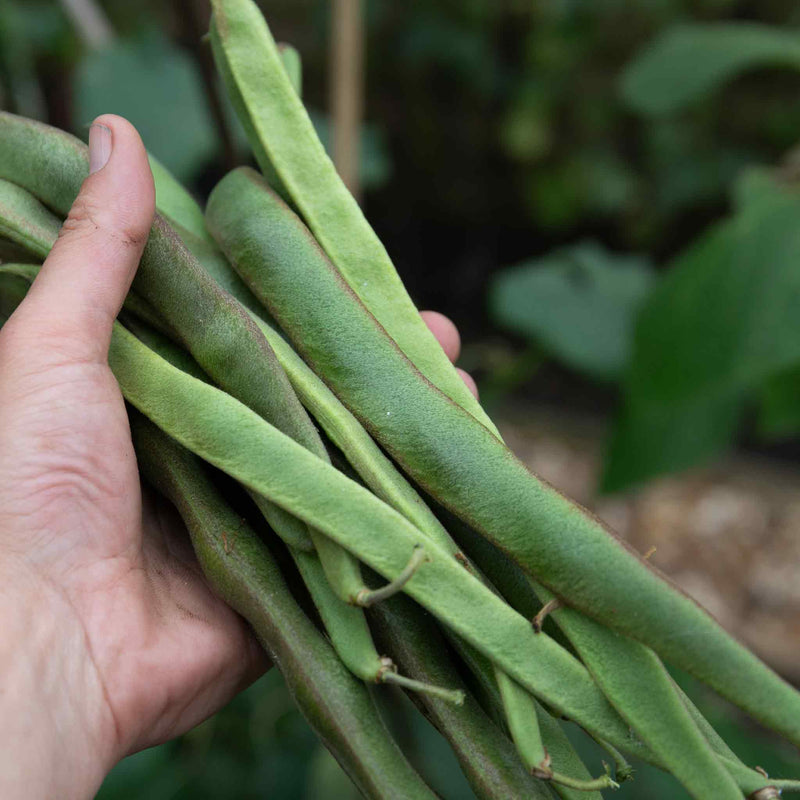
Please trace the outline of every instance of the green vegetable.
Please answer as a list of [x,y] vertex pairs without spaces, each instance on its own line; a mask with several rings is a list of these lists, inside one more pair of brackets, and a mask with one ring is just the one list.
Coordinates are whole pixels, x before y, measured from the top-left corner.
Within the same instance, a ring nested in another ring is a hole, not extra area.
[[[589,515],[530,473],[496,437],[424,379],[350,290],[336,268],[324,256],[301,221],[254,172],[242,168],[225,177],[211,195],[207,209],[208,226],[236,270],[281,325],[303,357],[411,477],[429,493],[506,552],[529,573],[569,605],[638,640],[691,673],[793,741],[800,742],[800,695],[719,627],[713,619]],[[702,640],[703,648],[688,645]]]
[[292,598],[266,546],[236,513],[230,510],[205,474],[199,461],[138,414],[132,416],[132,431],[140,464],[147,477],[176,505],[190,533],[195,551],[206,576],[225,600],[251,623],[258,637],[282,673],[300,709],[352,779],[369,798],[434,798],[403,756],[386,729],[363,684],[353,678]]
[[336,172],[321,143],[282,63],[280,53],[256,4],[250,0],[212,0],[213,13],[210,33],[215,59],[245,129],[260,167],[277,190],[297,207],[327,254],[338,266],[349,285],[394,340],[427,377],[492,431],[497,431],[420,318],[384,248]]

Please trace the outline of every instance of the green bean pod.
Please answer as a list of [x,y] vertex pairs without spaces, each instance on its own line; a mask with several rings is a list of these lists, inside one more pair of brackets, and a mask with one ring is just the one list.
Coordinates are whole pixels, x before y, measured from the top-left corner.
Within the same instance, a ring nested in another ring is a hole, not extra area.
[[[506,599],[513,598],[513,607],[530,619],[542,608],[538,593],[549,600],[551,596],[541,586],[535,585],[504,555],[466,526],[447,515],[448,528],[455,533],[458,543],[499,590]],[[559,609],[546,618],[549,625],[554,620],[568,635],[567,643],[573,640],[579,645],[581,653],[606,652],[613,645],[616,652],[610,655],[624,661],[628,659],[646,669],[654,691],[659,691],[659,684],[663,679],[663,667],[652,653],[645,658],[639,645],[623,636],[617,636],[595,624],[587,625],[590,621],[576,612],[562,613]],[[783,791],[800,791],[800,783],[791,780],[781,781],[766,779],[764,775],[741,762],[686,695],[671,681],[678,695],[710,746],[742,792],[747,795],[779,784]],[[622,705],[635,705],[641,692],[647,695],[646,705],[652,706],[649,683],[637,675],[635,681],[647,684],[646,688],[632,693],[628,690],[636,688],[620,682],[619,691],[608,697],[621,709]],[[646,753],[637,755],[655,766],[670,771],[661,751],[646,747]],[[603,668],[602,660],[595,658],[591,662],[595,673]],[[607,668],[610,673],[609,678],[613,683],[616,668],[612,662]],[[600,736],[593,736],[601,746],[608,746]],[[603,690],[610,692],[613,688],[606,683]],[[559,630],[559,641],[565,635]],[[692,753],[690,761],[697,757]]]
[[525,689],[500,670],[495,670],[495,678],[512,738],[523,762],[533,775],[543,780],[551,781],[556,789],[563,787],[582,792],[592,792],[610,788],[615,789],[619,786],[608,774],[595,778],[580,779],[556,771],[552,765],[552,757],[544,743],[538,715],[538,703]]
[[[646,647],[606,628],[572,609],[564,607],[551,612],[578,651],[584,663],[612,703],[647,745],[658,755],[662,762],[696,800],[713,797],[722,800],[741,800],[742,793],[736,782],[718,759],[676,692],[670,677],[656,655]],[[542,590],[539,596],[547,602],[552,596]]]
[[[283,533],[284,538],[338,655],[355,676],[366,682],[400,684],[417,691],[431,693],[457,704],[462,701],[460,694],[437,686],[409,680],[397,672],[391,661],[379,655],[374,645],[363,611],[343,602],[330,587],[318,556],[292,544]],[[126,314],[125,323],[129,330],[152,350],[171,364],[197,379],[207,382],[208,378],[188,353],[156,331]],[[266,518],[268,509],[261,508],[265,498],[250,490],[250,496]]]
[[[585,788],[593,779],[563,731],[560,723],[538,703],[534,701],[535,711],[542,741],[551,760],[552,766],[562,775],[571,777],[581,784],[582,789],[575,789],[562,784],[550,783],[551,789],[563,800],[601,800],[600,791]],[[476,688],[480,693],[482,705],[487,712],[492,714],[495,722],[504,729],[509,729],[509,720],[503,712],[503,701],[498,684],[497,671],[489,659],[464,640],[450,636],[448,639],[476,681]],[[656,759],[646,749],[637,750],[637,755],[652,762]]]
[[[221,286],[250,310],[254,320],[277,356],[301,402],[337,447],[342,450],[365,484],[379,497],[391,505],[424,532],[429,533],[434,540],[446,533],[434,515],[407,481],[384,454],[358,421],[297,354],[270,322],[266,308],[257,300],[219,251],[210,252],[203,242],[191,240],[186,243],[203,266]],[[302,63],[299,53],[290,45],[279,43],[278,48],[285,71],[298,98],[302,98]]]
[[[376,640],[409,675],[425,682],[457,687],[466,692],[466,701],[462,707],[456,707],[435,697],[415,694],[409,696],[451,745],[466,777],[479,800],[504,800],[508,798],[527,798],[544,800],[553,796],[542,783],[533,778],[520,761],[513,745],[468,692],[455,667],[446,654],[446,646],[436,625],[407,598],[399,596],[372,608],[368,614],[376,634]],[[589,796],[583,800],[600,800]]]
[[[658,758],[661,766],[669,770],[696,797],[741,797],[740,787],[714,755],[710,745],[690,717],[674,688],[673,682],[656,656],[644,646],[614,633],[572,609],[560,608],[550,614],[566,634],[606,695]],[[532,616],[535,607],[554,599],[543,587],[530,584],[523,574],[517,574],[513,564],[503,564],[488,551],[490,544],[475,537],[470,539],[471,544],[479,543],[478,554],[467,548],[480,567],[488,567],[488,575],[498,583],[505,596],[513,596],[526,615]]]
[[0,236],[18,244],[24,249],[41,260],[45,259],[53,243],[57,239],[62,222],[27,191],[13,183],[0,179]]
[[417,312],[381,242],[367,222],[354,198],[343,184],[317,136],[310,119],[282,63],[281,56],[261,12],[252,0],[212,0],[213,13],[210,34],[215,60],[245,130],[259,166],[276,190],[298,208],[326,252],[338,266],[348,283],[404,351],[433,383],[496,434],[494,425],[459,376]]
[[[319,436],[269,346],[245,311],[209,277],[164,218],[157,213],[132,289],[150,304],[214,381],[324,460],[328,456]],[[88,171],[87,147],[69,134],[0,111],[0,175],[19,183],[60,213],[66,215]],[[352,603],[365,588],[356,559],[338,546],[311,530],[311,538],[322,559],[326,574],[341,598]],[[259,504],[273,528],[295,542],[303,541],[307,534],[292,515],[260,500]],[[23,161],[27,152],[32,161]]]
[[402,755],[383,723],[365,687],[344,668],[328,644],[298,607],[268,549],[238,515],[229,509],[204,472],[198,460],[139,415],[132,416],[132,428],[139,464],[145,474],[176,506],[187,526],[203,572],[223,599],[246,618],[285,679],[300,710],[362,792],[370,798],[421,800],[436,797]]
[[303,357],[415,481],[440,502],[504,550],[530,574],[568,604],[648,646],[792,740],[800,744],[800,694],[725,632],[706,612],[609,531],[599,521],[536,477],[492,434],[426,380],[353,293],[300,220],[254,172],[242,168],[226,176],[213,191],[206,212],[210,231],[254,294],[266,304]]
[[[474,571],[446,530],[410,485],[380,451],[363,428],[309,369],[282,338],[273,332],[278,341],[274,348],[282,364],[288,363],[287,374],[295,387],[302,386],[297,395],[319,422],[315,409],[322,405],[323,418],[331,419],[327,426],[338,432],[343,425],[350,433],[339,446],[351,461],[370,465],[363,471],[373,479],[370,488],[435,542],[460,560],[466,568]],[[573,769],[564,775],[549,768],[550,754],[543,744],[538,718],[541,707],[529,693],[501,671],[494,667],[494,682],[499,689],[498,698],[514,741],[525,764],[531,771],[540,770],[540,777],[562,784],[555,789],[562,797],[571,798],[574,792],[591,792],[616,785],[606,776],[593,780],[570,748],[558,741],[559,765],[562,759]],[[451,636],[452,644],[462,652],[464,644]],[[409,628],[423,624],[409,615]],[[384,625],[391,625],[391,615],[383,615]],[[424,637],[417,636],[417,646],[422,647]],[[357,458],[351,457],[351,450],[357,450]],[[405,635],[398,628],[395,634],[399,637]],[[413,663],[421,669],[420,658]],[[264,333],[271,342],[270,333]]]
[[447,537],[446,531],[405,477],[401,474],[356,418],[317,375],[313,372],[268,319],[269,314],[218,250],[208,247],[189,234],[179,231],[187,246],[220,287],[230,294],[248,309],[254,322],[267,340],[301,402],[328,437],[346,456],[350,464],[369,488],[379,497],[394,507],[421,530],[435,540]]
[[527,688],[567,716],[623,749],[642,751],[624,724],[596,687],[583,666],[547,636],[534,634],[527,619],[517,614],[444,550],[422,538],[422,534],[390,507],[294,442],[234,398],[178,370],[149,350],[118,324],[112,336],[110,362],[126,398],[178,441],[249,488],[269,497],[353,552],[362,561],[391,581],[402,572],[415,545],[423,543],[430,559],[405,586],[405,591]]
[[175,177],[153,155],[148,153],[148,158],[154,181],[156,197],[156,207],[172,224],[190,232],[194,236],[213,246],[213,242],[205,226],[203,211],[193,197]]

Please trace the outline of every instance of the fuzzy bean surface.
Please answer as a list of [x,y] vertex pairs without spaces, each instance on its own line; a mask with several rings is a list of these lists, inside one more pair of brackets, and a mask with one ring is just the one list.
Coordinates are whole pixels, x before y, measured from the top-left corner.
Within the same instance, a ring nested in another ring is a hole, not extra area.
[[668,660],[690,672],[794,742],[800,744],[800,694],[730,636],[703,609],[610,532],[599,521],[531,473],[496,437],[424,378],[355,295],[300,220],[252,170],[241,169],[227,175],[213,191],[207,207],[208,226],[233,265],[260,300],[265,303],[304,358],[411,477],[440,502],[487,537],[560,598],[612,628],[643,642]]
[[323,147],[286,70],[263,15],[253,0],[214,0],[210,35],[215,59],[260,166],[273,185],[298,208],[326,252],[338,266],[352,288],[424,374],[443,391],[494,433],[497,429],[461,379],[423,321],[405,289],[387,253],[356,202],[339,177]]

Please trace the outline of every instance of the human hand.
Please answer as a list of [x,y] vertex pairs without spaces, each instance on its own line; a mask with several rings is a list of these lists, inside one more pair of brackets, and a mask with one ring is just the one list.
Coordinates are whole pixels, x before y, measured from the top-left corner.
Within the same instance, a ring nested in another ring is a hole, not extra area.
[[[264,670],[268,662],[245,623],[209,590],[191,553],[182,525],[166,504],[142,494],[123,399],[107,363],[111,327],[129,287],[150,228],[154,210],[154,186],[143,146],[133,127],[120,117],[102,116],[90,130],[91,176],[86,180],[55,245],[23,303],[0,331],[0,594],[0,667],[3,677],[0,701],[0,796],[6,799],[93,797],[108,770],[122,756],[181,734],[210,715]],[[458,355],[458,333],[446,317],[425,311],[425,319],[452,359]]]

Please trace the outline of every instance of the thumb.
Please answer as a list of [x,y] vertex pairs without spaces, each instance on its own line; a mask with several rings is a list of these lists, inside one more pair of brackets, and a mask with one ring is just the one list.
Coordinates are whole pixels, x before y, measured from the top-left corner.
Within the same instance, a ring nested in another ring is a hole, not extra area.
[[54,245],[16,316],[17,331],[25,327],[27,340],[35,339],[37,353],[46,358],[48,351],[55,352],[61,361],[106,361],[113,322],[119,312],[136,270],[153,220],[155,200],[153,180],[144,147],[134,127],[123,118],[104,114],[93,122],[89,135],[90,175],[84,182]]

